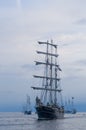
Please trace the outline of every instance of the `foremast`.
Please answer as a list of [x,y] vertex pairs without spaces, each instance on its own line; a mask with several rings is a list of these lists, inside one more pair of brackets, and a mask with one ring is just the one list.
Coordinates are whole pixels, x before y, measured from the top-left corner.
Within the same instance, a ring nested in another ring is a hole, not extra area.
[[47,42],[38,42],[41,46],[41,44],[45,44],[46,46],[46,52],[38,51],[36,52],[39,54],[45,55],[46,59],[45,57],[45,62],[35,61],[36,65],[44,65],[45,67],[45,75],[43,76],[34,75],[35,78],[41,78],[46,81],[45,82],[45,83],[43,87],[32,87],[33,89],[40,90],[44,90],[45,92],[44,101],[47,96],[47,92],[49,92],[49,100],[50,102],[48,103],[56,105],[57,103],[57,92],[59,92],[60,94],[61,90],[59,87],[60,78],[58,78],[59,74],[58,76],[58,71],[61,71],[60,67],[57,62],[58,55],[57,52],[57,46],[55,43],[54,45],[52,39],[50,44],[47,40]]

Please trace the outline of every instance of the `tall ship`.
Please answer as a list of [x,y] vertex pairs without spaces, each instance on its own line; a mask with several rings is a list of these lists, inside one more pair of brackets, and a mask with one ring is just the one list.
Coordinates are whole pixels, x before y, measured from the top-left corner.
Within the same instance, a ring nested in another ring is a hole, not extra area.
[[59,55],[57,53],[57,45],[52,43],[54,42],[51,39],[51,42],[39,42],[41,41],[37,42],[40,44],[42,50],[42,47],[45,47],[45,51],[37,51],[37,54],[40,55],[44,55],[44,60],[39,61],[35,61],[36,65],[39,66],[37,65],[42,65],[42,70],[44,67],[44,71],[43,75],[34,75],[34,77],[40,79],[42,83],[40,87],[39,85],[37,86],[32,86],[32,88],[40,92],[40,97],[36,96],[36,107],[35,105],[37,116],[38,114],[38,118],[39,120],[56,119],[60,119],[64,117],[64,107],[62,101],[62,95],[61,93],[62,91],[60,83],[60,71],[62,71],[59,65],[58,61],[58,57]]
[[74,97],[72,97],[71,101],[69,98],[68,103],[66,100],[65,105],[65,113],[72,114],[76,114],[77,110],[75,109],[74,102]]

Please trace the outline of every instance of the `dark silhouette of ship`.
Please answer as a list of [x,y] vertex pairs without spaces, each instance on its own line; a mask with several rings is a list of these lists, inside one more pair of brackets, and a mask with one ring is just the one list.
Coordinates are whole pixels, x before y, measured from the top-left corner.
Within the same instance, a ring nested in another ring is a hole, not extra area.
[[77,111],[74,106],[74,98],[73,96],[71,101],[69,98],[68,103],[66,100],[65,105],[65,113],[74,114],[76,114]]
[[44,74],[42,76],[34,75],[35,78],[38,78],[42,80],[42,85],[40,86],[35,87],[33,86],[32,88],[38,91],[40,90],[41,95],[39,98],[37,95],[36,100],[36,112],[38,116],[38,119],[45,119],[43,120],[50,119],[60,119],[64,117],[64,107],[62,103],[62,96],[61,92],[62,90],[60,84],[60,72],[61,70],[59,65],[58,60],[57,61],[59,55],[57,53],[57,45],[52,43],[54,42],[51,40],[50,44],[47,40],[47,42],[38,42],[41,46],[41,50],[43,45],[46,47],[46,51],[37,51],[37,54],[46,56],[44,61],[43,60],[39,61],[35,61],[36,65],[43,65],[44,69]]
[[32,113],[31,108],[30,96],[27,95],[27,98],[26,103],[24,107],[24,114],[30,115]]

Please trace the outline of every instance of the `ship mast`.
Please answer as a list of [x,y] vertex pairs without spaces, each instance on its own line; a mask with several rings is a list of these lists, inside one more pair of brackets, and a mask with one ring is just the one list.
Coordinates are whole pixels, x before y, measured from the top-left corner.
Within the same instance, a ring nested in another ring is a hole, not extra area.
[[[57,77],[57,59],[55,57],[55,91],[57,88],[57,79],[56,81]],[[56,91],[55,92],[55,97],[54,102],[56,105],[57,100]],[[57,55],[57,47],[56,45],[55,52]]]
[[[52,89],[53,82],[52,73],[52,66],[53,68],[52,64],[53,60],[52,55],[51,56],[51,60],[50,71],[50,79],[51,77],[50,82],[50,88]],[[53,104],[52,93],[52,91],[50,91],[50,103]],[[52,54],[52,44],[51,46],[51,54]],[[51,45],[53,41],[51,39]],[[55,78],[55,80],[56,80],[56,79]]]
[[[46,46],[46,52],[38,51],[36,52],[39,54],[45,55],[46,57],[45,62],[43,62],[35,61],[36,65],[45,65],[45,72],[46,72],[44,76],[42,76],[34,75],[35,78],[40,78],[45,79],[45,87],[33,87],[35,86],[31,87],[34,89],[41,90],[45,90],[45,94],[46,92],[45,96],[47,96],[47,92],[49,92],[50,94],[49,101],[50,99],[50,104],[54,104],[52,103],[56,104],[57,99],[56,94],[57,92],[61,92],[61,89],[58,88],[58,86],[57,82],[61,81],[60,80],[60,78],[58,78],[57,73],[58,69],[60,72],[61,70],[58,64],[57,63],[57,56],[58,58],[57,49],[57,45],[53,44],[53,43],[52,39],[50,44],[47,40],[47,42],[38,42],[41,46],[41,44],[45,44]],[[55,82],[54,87],[53,86],[53,81]],[[54,73],[56,74],[53,74],[53,68],[55,72]],[[51,46],[51,53],[49,50]],[[53,50],[55,50],[55,54],[54,55]],[[55,63],[53,63],[53,60],[55,60]],[[52,92],[54,92],[54,94],[53,96]],[[53,100],[54,97],[54,102]]]

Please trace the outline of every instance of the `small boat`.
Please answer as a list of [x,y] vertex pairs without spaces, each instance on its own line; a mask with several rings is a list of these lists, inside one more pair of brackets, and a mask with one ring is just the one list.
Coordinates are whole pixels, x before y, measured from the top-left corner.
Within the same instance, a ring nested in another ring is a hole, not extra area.
[[60,79],[61,81],[59,74],[60,76],[60,71],[62,71],[57,60],[57,59],[59,55],[57,53],[57,45],[52,43],[54,42],[51,39],[51,42],[40,42],[40,41],[38,42],[41,47],[41,50],[43,45],[46,47],[46,51],[37,51],[37,54],[42,55],[46,56],[45,57],[43,62],[43,60],[39,61],[35,61],[36,65],[43,65],[42,69],[44,66],[44,72],[42,76],[34,75],[35,78],[41,79],[42,84],[40,85],[42,86],[35,86],[37,87],[32,86],[32,88],[38,91],[40,91],[40,97],[36,96],[36,107],[35,105],[37,116],[38,114],[38,119],[40,120],[55,119],[59,119],[64,118],[64,107],[62,101],[62,96],[61,91],[62,91],[60,83]]
[[24,113],[25,114],[30,115],[31,113],[30,109],[29,111],[25,110]]
[[30,96],[27,95],[26,105],[24,107],[24,114],[30,115],[32,113],[31,108]]

